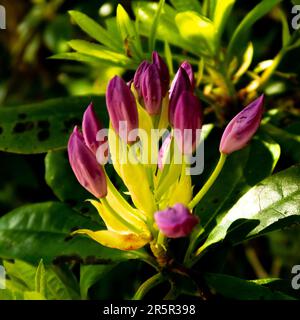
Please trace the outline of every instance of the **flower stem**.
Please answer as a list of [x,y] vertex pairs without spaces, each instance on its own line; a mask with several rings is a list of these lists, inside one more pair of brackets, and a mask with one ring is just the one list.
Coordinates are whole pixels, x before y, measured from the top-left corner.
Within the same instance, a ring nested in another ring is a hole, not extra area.
[[134,296],[132,299],[133,300],[142,300],[143,297],[154,287],[161,283],[165,280],[165,278],[161,273],[157,273],[157,274],[153,276],[147,280],[139,287]]
[[208,191],[211,187],[219,175],[225,163],[227,156],[226,154],[222,153],[221,152],[220,157],[218,162],[213,172],[207,181],[201,189],[188,205],[189,209],[191,210],[195,207]]

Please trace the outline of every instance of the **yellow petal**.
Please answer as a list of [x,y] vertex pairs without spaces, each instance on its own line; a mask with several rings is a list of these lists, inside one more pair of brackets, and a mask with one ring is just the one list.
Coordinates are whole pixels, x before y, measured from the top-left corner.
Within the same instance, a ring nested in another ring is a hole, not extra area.
[[132,147],[128,147],[119,137],[111,127],[109,133],[109,143],[111,156],[113,163],[115,169],[119,175],[122,179],[129,191],[133,202],[136,207],[144,214],[146,218],[152,218],[153,213],[156,209],[156,205],[154,199],[151,186],[147,172],[147,167],[142,165],[139,163],[133,163],[128,160],[134,158],[133,151]]
[[72,235],[77,234],[83,234],[87,235],[91,238],[99,243],[104,246],[121,250],[135,250],[140,248],[147,244],[151,239],[149,235],[140,235],[133,233],[119,233],[111,231],[106,230],[96,231],[95,232],[87,229],[81,229],[72,233]]
[[106,203],[101,203],[95,200],[89,200],[95,207],[99,213],[99,214],[105,223],[106,227],[110,230],[116,232],[133,232],[137,231],[142,233],[143,232],[148,232],[147,225],[140,219],[134,215],[129,212],[116,211]]

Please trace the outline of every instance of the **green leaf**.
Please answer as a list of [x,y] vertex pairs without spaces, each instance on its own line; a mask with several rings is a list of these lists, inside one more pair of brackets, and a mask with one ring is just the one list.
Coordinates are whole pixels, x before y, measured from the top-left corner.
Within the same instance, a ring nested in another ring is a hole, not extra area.
[[64,149],[61,151],[55,151],[49,152],[45,158],[45,177],[46,181],[49,186],[53,191],[60,201],[67,202],[67,203],[76,205],[79,202],[81,202],[91,197],[90,193],[87,192],[78,182],[70,166],[67,153]]
[[198,0],[184,0],[186,1],[178,0],[170,0],[171,3],[178,12],[180,12],[190,10],[195,11],[199,13],[201,13],[202,9],[201,10],[201,5]]
[[[199,216],[203,226],[206,230],[206,232],[210,230],[223,213],[224,215],[238,199],[253,186],[270,175],[273,171],[280,156],[280,149],[279,145],[267,136],[259,135],[260,139],[253,139],[249,147],[239,152],[233,154],[228,158],[222,171],[217,180],[207,194],[200,202],[196,208],[196,211]],[[263,163],[260,159],[264,159]]]
[[27,291],[25,292],[24,293],[24,300],[46,300],[46,299],[41,293],[34,291]]
[[[181,37],[175,22],[176,11],[171,7],[165,3],[161,14],[156,32],[156,38],[162,41],[166,41],[170,44],[177,46],[195,54],[199,54],[198,46],[195,47],[192,43],[186,40]],[[138,1],[132,3],[133,9],[137,19],[139,23],[139,30],[140,34],[144,36],[149,37],[150,31],[153,24],[154,17],[158,9],[158,3],[154,2],[148,2]]]
[[241,300],[295,300],[294,298],[287,295],[278,291],[272,290],[268,288],[255,283],[228,275],[207,273],[209,274],[205,274],[205,279],[209,286],[211,288],[224,297],[232,299]]
[[155,49],[155,45],[156,35],[158,25],[162,11],[163,8],[165,3],[165,0],[160,0],[159,3],[158,8],[155,14],[155,16],[153,20],[153,23],[151,27],[151,31],[149,37],[149,52],[151,52]]
[[92,66],[100,68],[101,64],[102,63],[108,62],[104,61],[103,61],[95,57],[84,54],[77,52],[65,52],[67,53],[62,53],[56,54],[50,57],[49,59],[64,60],[80,62],[85,63]]
[[213,22],[216,30],[218,41],[219,41],[224,30],[225,26],[226,23],[232,10],[235,0],[217,0],[216,3],[213,18]]
[[175,18],[176,24],[182,37],[187,40],[193,43],[200,48],[203,52],[207,52],[208,48],[210,53],[214,53],[216,48],[216,30],[214,25],[212,21],[196,12],[191,11],[182,12],[177,14]]
[[300,209],[299,205],[300,195],[300,166],[294,166],[290,168],[272,176],[266,179],[252,188],[243,196],[239,200],[220,220],[217,225],[212,231],[204,244],[199,251],[201,251],[213,244],[228,238],[231,242],[236,243],[262,234],[271,231],[282,228],[287,225],[300,221]]
[[9,276],[10,280],[15,284],[13,285],[9,285],[10,289],[33,291],[35,290],[35,282],[36,268],[33,266],[23,261],[17,260],[13,261],[15,262],[4,261],[4,265],[6,272]]
[[95,21],[86,15],[78,11],[69,11],[69,14],[79,27],[91,37],[104,45],[109,48],[118,52],[122,52],[122,46],[119,42],[114,40],[114,37],[111,37],[109,33]]
[[139,36],[136,29],[136,26],[120,3],[119,5],[118,3],[116,16],[117,20],[117,23],[119,28],[119,32],[121,33],[126,54],[128,56],[136,59],[137,58],[142,59],[143,57],[143,53]]
[[112,52],[114,51],[107,50],[104,46],[86,41],[82,40],[70,40],[69,43],[70,47],[76,51],[77,51],[82,54],[89,56],[95,57],[95,58],[99,59],[99,63],[104,63],[115,66],[123,67],[127,66],[131,64],[131,60],[123,54]]
[[71,260],[86,261],[108,264],[127,259],[132,257],[133,255],[129,253],[104,247],[87,237],[79,236],[69,239],[70,233],[75,228],[85,228],[93,230],[98,230],[100,229],[98,224],[78,214],[66,205],[61,203],[50,202],[31,205],[27,205],[14,210],[0,218],[0,256],[6,259],[19,259],[32,263],[36,263],[42,258],[45,264],[51,263],[54,260],[58,262]]
[[89,103],[93,101],[101,120],[104,125],[107,123],[107,115],[105,105],[104,97],[100,96],[86,96],[82,97],[76,97],[53,99],[30,105],[14,107],[4,107],[0,109],[0,151],[28,154],[43,153],[52,150],[64,148],[66,147],[69,136],[75,125],[80,125],[83,114]]
[[[103,222],[100,217],[98,211],[88,202],[84,200],[89,199],[93,196],[88,192],[80,185],[75,176],[70,166],[67,153],[64,149],[60,151],[55,151],[49,152],[45,158],[45,179],[47,184],[52,190],[59,200],[65,202],[73,207],[73,209],[89,217],[99,224],[99,225],[103,226]],[[110,166],[105,169],[109,170]]]
[[270,135],[273,139],[279,143],[282,149],[284,155],[287,156],[292,159],[295,163],[299,163],[300,161],[300,135],[291,133],[288,132],[271,124],[267,123],[262,126],[263,131]]
[[254,23],[258,21],[262,17],[266,14],[275,6],[283,0],[263,0],[250,11],[241,22],[236,29],[229,43],[226,58],[228,64],[233,57],[238,54],[241,50],[241,44],[243,43],[243,39]]
[[[78,299],[80,298],[78,294],[79,293],[75,293],[69,288],[66,285],[51,266],[46,268],[46,280],[45,295],[48,301],[49,300],[65,300]],[[73,295],[71,295],[69,291],[71,291]]]
[[280,9],[279,10],[279,15],[282,25],[282,46],[287,46],[289,43],[291,39],[291,35],[289,29],[289,23],[287,18],[285,12]]
[[88,297],[88,292],[91,287],[108,273],[114,266],[115,265],[105,265],[89,266],[81,265],[80,268],[80,287],[81,295],[82,299],[87,299]]
[[41,294],[41,295],[45,297],[46,295],[46,273],[45,268],[43,262],[43,260],[41,259],[37,268],[35,278],[35,291]]

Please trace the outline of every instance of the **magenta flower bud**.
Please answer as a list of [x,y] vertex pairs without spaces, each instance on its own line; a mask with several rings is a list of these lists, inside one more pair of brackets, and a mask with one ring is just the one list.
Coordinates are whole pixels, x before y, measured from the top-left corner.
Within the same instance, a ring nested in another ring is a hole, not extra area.
[[195,151],[197,144],[197,140],[200,140],[199,133],[200,135],[199,129],[201,129],[203,120],[202,110],[199,99],[190,92],[188,91],[182,92],[176,105],[174,117],[174,134],[179,150],[184,154],[190,155]]
[[163,98],[166,94],[168,90],[170,81],[170,77],[167,65],[165,63],[156,51],[155,50],[152,54],[152,62],[157,66],[160,76],[161,84],[162,96]]
[[140,98],[141,96],[141,88],[142,80],[144,73],[145,70],[149,67],[150,63],[147,61],[143,61],[139,66],[135,73],[133,81],[134,85],[135,88],[139,96]]
[[158,166],[159,170],[163,170],[164,164],[164,158],[167,152],[172,140],[172,136],[170,132],[164,140],[158,154]]
[[195,80],[194,75],[191,64],[189,62],[185,61],[181,64],[181,68],[183,68],[186,72],[189,78],[191,84],[192,90],[195,88]]
[[264,96],[262,95],[251,103],[233,118],[226,127],[221,140],[219,149],[221,153],[228,154],[241,149],[245,147],[251,139],[259,127],[262,116],[263,110],[263,104]]
[[97,162],[96,158],[94,154],[85,144],[84,139],[82,135],[79,131],[77,127],[75,127],[74,130],[69,139],[68,146],[68,151],[69,161],[72,169],[77,179],[81,185],[97,198],[101,198],[107,196],[107,186],[105,174],[103,169]]
[[188,236],[196,225],[199,223],[199,219],[195,216],[190,213],[189,209],[182,204],[178,203],[171,208],[169,208],[163,211],[159,211],[155,213],[154,217],[157,225],[159,229],[163,234],[169,238],[178,238]]
[[169,99],[170,97],[169,108],[169,120],[172,125],[173,125],[174,121],[174,115],[176,106],[180,96],[183,91],[188,91],[192,92],[192,87],[188,76],[186,72],[183,68],[180,67],[177,72],[172,82],[170,90]]
[[141,93],[144,103],[146,109],[150,115],[155,115],[160,113],[161,109],[162,100],[161,85],[161,81],[159,76],[159,72],[155,64],[151,64],[146,69],[143,76],[142,80],[141,89]]
[[85,143],[92,152],[95,153],[97,152],[97,148],[101,145],[101,142],[98,142],[96,138],[98,133],[100,129],[101,131],[101,126],[100,122],[97,117],[93,106],[93,103],[90,103],[83,116],[82,127],[83,134],[84,140]]
[[[122,78],[115,76],[109,83],[107,88],[106,97],[106,103],[111,122],[113,127],[123,140],[127,141],[128,135],[130,131],[138,128],[138,113],[135,99],[130,89],[126,84]],[[120,128],[124,128],[123,123],[126,123],[126,132]]]

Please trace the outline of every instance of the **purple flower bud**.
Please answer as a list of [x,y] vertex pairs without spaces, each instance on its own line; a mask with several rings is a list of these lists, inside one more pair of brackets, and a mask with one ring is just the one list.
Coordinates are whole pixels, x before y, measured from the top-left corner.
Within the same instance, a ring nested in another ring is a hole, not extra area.
[[172,136],[170,132],[164,140],[158,154],[158,166],[159,170],[163,170],[164,162],[163,164],[164,157],[166,153],[167,152],[169,147],[172,140]]
[[150,115],[155,115],[160,113],[162,101],[161,88],[161,81],[159,76],[159,72],[156,66],[157,65],[152,64],[148,66],[144,72],[144,75],[142,79],[141,92],[142,98],[143,96],[144,105],[146,109]]
[[169,99],[170,97],[169,108],[169,120],[172,125],[173,125],[174,121],[174,116],[175,110],[178,100],[180,96],[183,91],[188,91],[192,92],[192,87],[188,76],[186,72],[183,68],[180,67],[177,72],[172,82],[170,90]]
[[245,147],[257,130],[259,126],[262,117],[263,109],[263,104],[264,96],[262,95],[251,103],[233,118],[226,127],[221,140],[219,149],[221,153],[228,154],[241,149]]
[[85,144],[86,144],[93,153],[97,153],[97,149],[101,144],[101,142],[98,142],[96,138],[98,132],[101,128],[101,126],[100,122],[97,117],[93,106],[93,103],[90,103],[83,116],[82,127],[83,135]]
[[171,208],[161,211],[156,212],[154,216],[156,223],[161,231],[164,235],[170,238],[177,238],[184,237],[190,234],[193,228],[199,223],[199,219],[195,216],[190,213],[189,209],[182,204],[178,203]]
[[167,65],[165,63],[156,51],[155,50],[152,54],[152,62],[157,66],[160,76],[161,84],[162,96],[163,98],[166,94],[168,90],[170,81],[170,77]]
[[[111,122],[113,127],[123,140],[127,141],[128,135],[130,131],[138,128],[138,113],[135,99],[130,89],[126,84],[122,78],[115,76],[109,83],[107,88],[106,97],[106,103]],[[126,132],[121,131],[121,126],[123,129],[123,124],[119,122],[126,122]]]
[[183,68],[186,72],[189,78],[191,84],[192,90],[195,88],[195,80],[194,75],[191,64],[189,62],[185,61],[181,64],[181,68]]
[[99,198],[105,197],[107,194],[107,186],[105,174],[103,168],[98,164],[95,156],[91,150],[85,145],[83,136],[79,131],[77,127],[75,127],[74,130],[69,139],[68,146],[68,151],[69,161],[73,171],[77,179],[81,185],[96,197]]
[[202,110],[199,99],[190,92],[188,91],[182,92],[176,105],[174,117],[174,136],[180,151],[184,154],[192,154],[196,147],[198,136],[200,132],[196,129],[201,129],[203,117]]
[[145,70],[149,67],[150,63],[147,61],[143,61],[139,66],[135,73],[133,81],[134,85],[135,88],[139,96],[140,98],[141,96],[141,88],[142,80],[144,73]]

